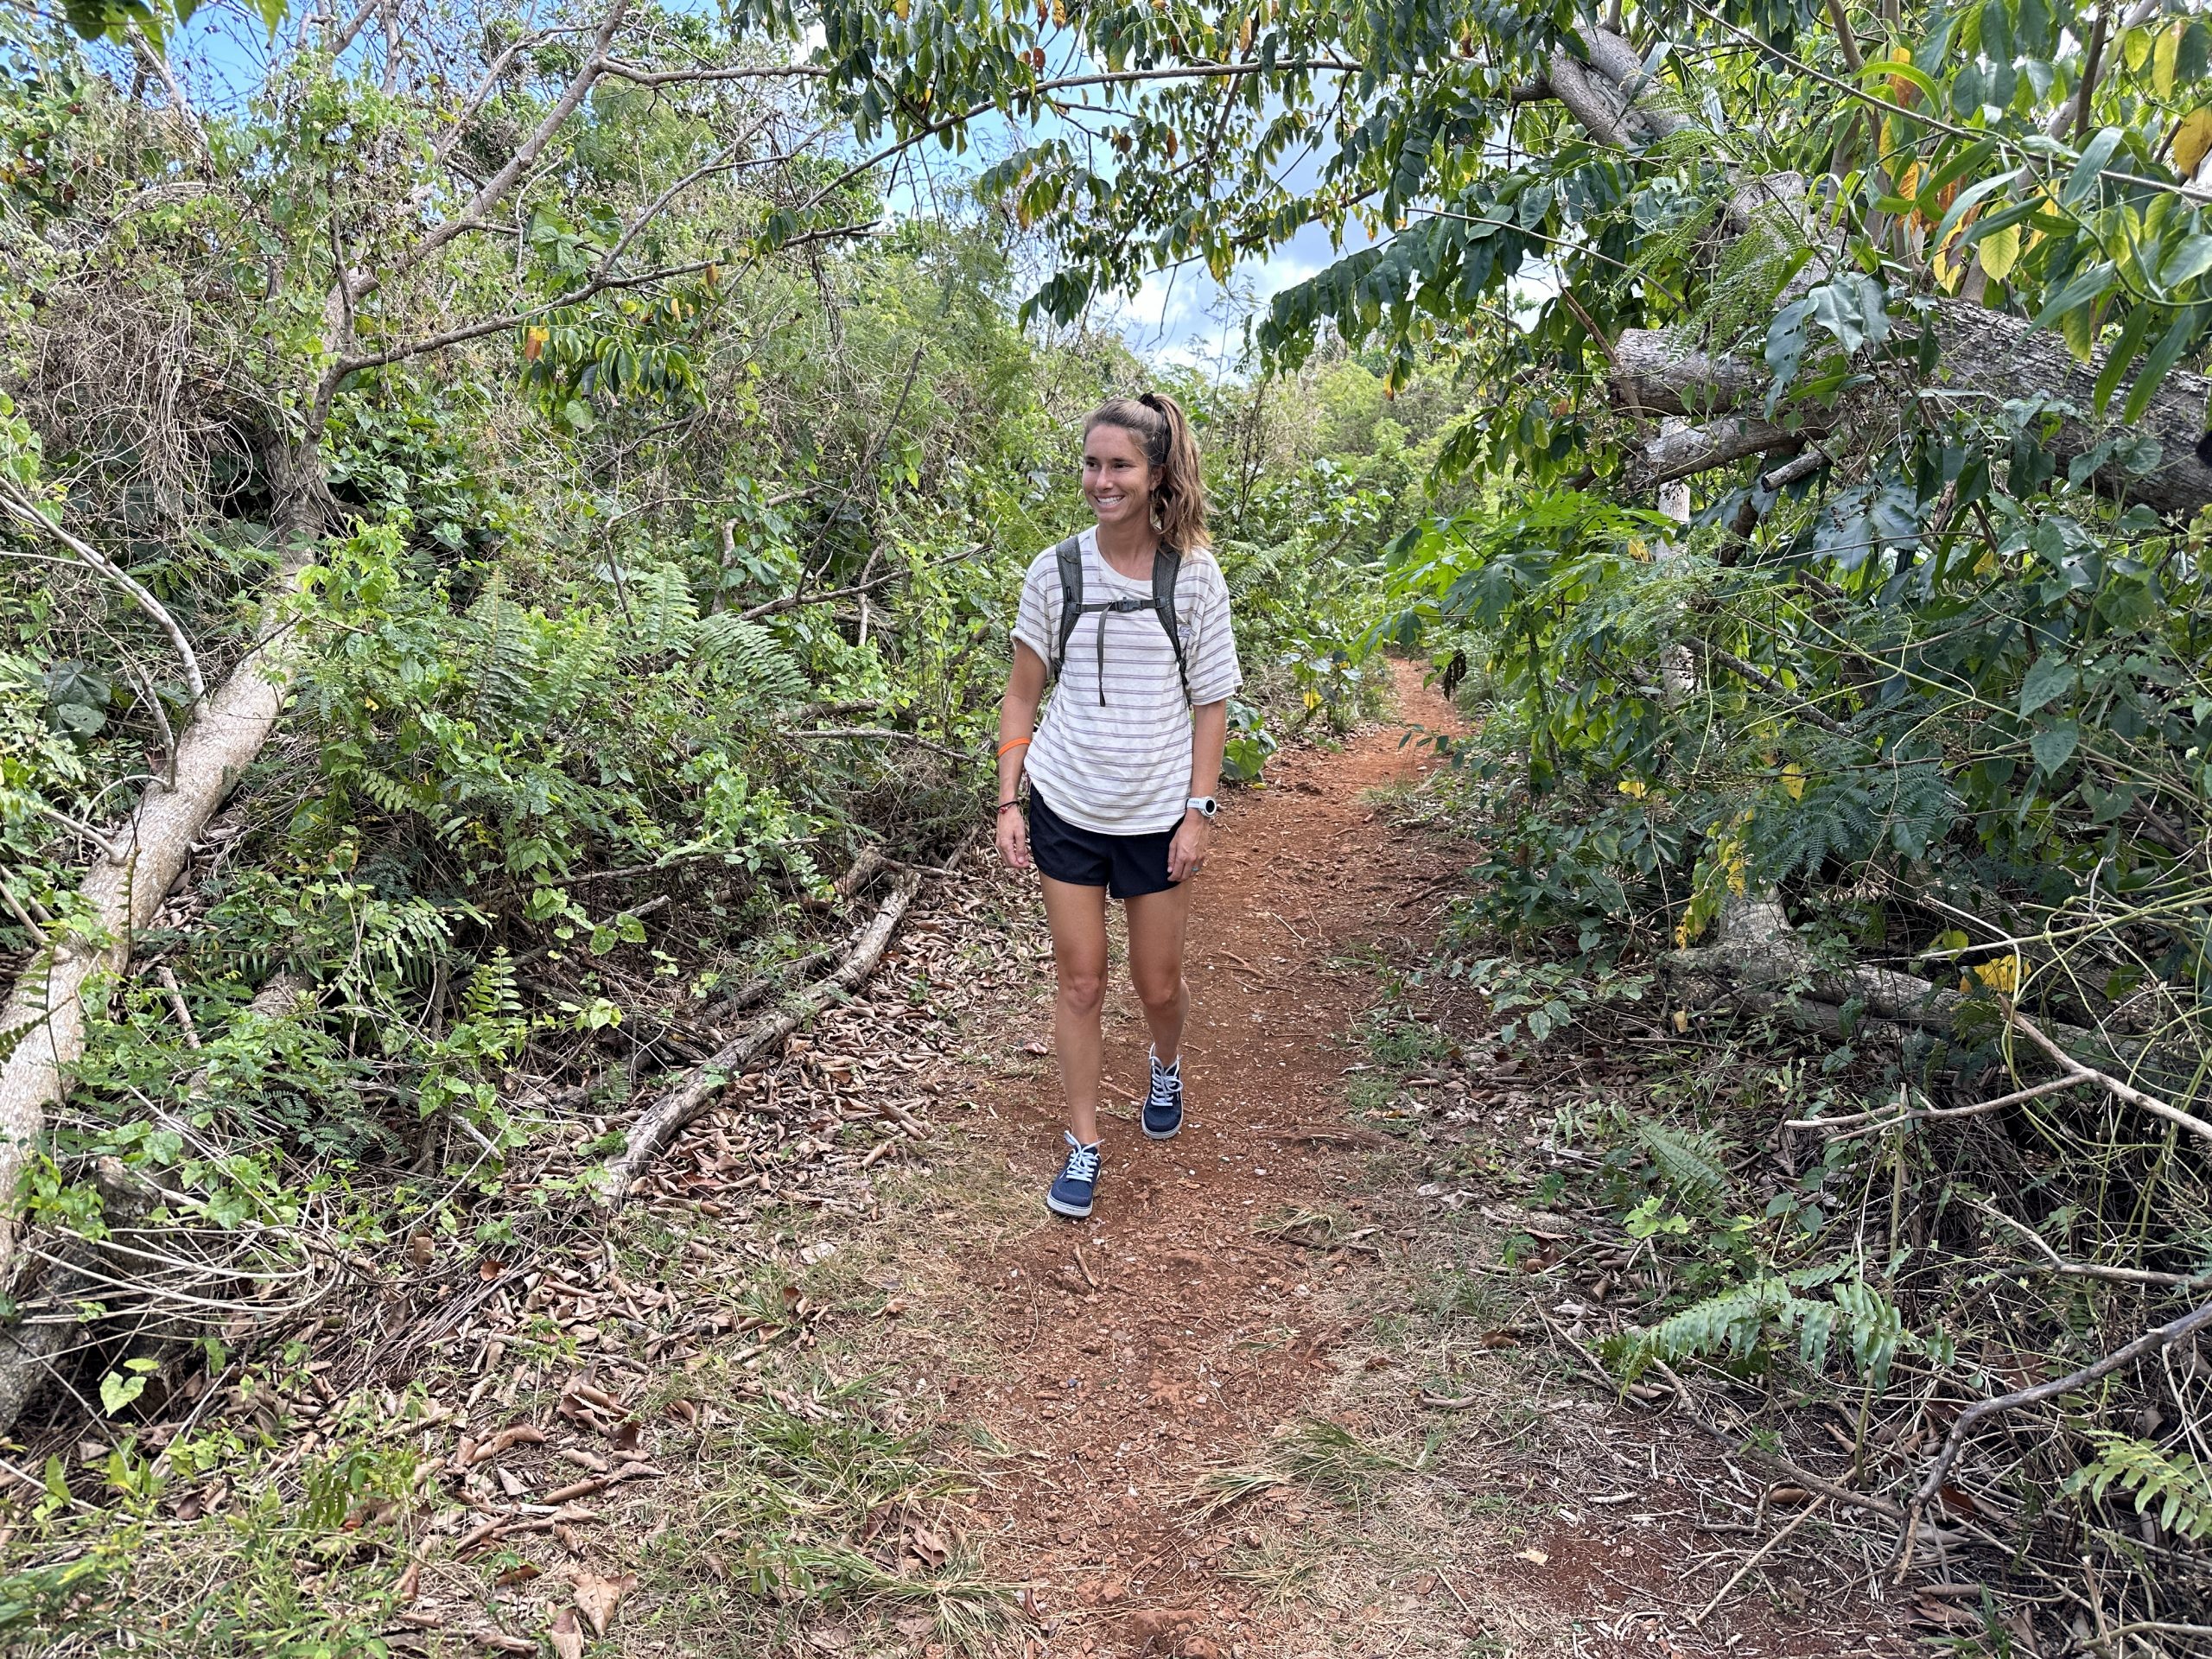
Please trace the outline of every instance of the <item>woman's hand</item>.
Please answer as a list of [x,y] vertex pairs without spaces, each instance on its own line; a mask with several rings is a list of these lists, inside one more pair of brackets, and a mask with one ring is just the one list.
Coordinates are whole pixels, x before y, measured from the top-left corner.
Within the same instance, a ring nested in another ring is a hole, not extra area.
[[1168,872],[1171,880],[1180,883],[1198,873],[1210,852],[1212,824],[1204,815],[1191,810],[1172,838],[1168,854]]
[[1025,817],[1018,806],[1009,806],[998,813],[995,835],[996,845],[1001,855],[1010,868],[1020,870],[1031,868],[1033,861],[1030,852]]

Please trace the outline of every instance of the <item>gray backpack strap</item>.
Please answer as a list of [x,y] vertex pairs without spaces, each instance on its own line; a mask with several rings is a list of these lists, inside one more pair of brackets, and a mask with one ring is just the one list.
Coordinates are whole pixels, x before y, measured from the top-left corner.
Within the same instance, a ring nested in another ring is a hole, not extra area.
[[1165,631],[1174,656],[1186,704],[1190,699],[1187,664],[1180,636],[1175,600],[1181,561],[1179,553],[1163,543],[1156,550],[1152,575],[1153,607]]
[[1083,612],[1084,579],[1080,536],[1065,538],[1055,550],[1060,588],[1060,599],[1056,649],[1049,667],[1052,677],[1058,679],[1063,671],[1072,635]]

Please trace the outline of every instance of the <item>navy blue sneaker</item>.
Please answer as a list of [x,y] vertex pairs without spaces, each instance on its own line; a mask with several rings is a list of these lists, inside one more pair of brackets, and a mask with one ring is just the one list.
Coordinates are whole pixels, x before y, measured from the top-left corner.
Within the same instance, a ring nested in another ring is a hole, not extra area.
[[1149,1090],[1141,1109],[1141,1125],[1146,1136],[1158,1141],[1174,1137],[1182,1127],[1182,1082],[1179,1071],[1179,1059],[1172,1066],[1163,1066],[1154,1055],[1151,1059]]
[[1058,1215],[1075,1219],[1086,1219],[1090,1216],[1100,1169],[1100,1144],[1085,1146],[1077,1141],[1071,1133],[1063,1132],[1070,1149],[1065,1163],[1050,1189],[1046,1200],[1048,1209]]

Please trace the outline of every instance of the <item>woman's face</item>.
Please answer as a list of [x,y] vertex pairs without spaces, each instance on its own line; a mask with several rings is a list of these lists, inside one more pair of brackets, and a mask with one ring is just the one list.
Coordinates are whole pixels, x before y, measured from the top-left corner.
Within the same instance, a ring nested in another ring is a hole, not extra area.
[[1102,423],[1092,427],[1084,442],[1082,481],[1083,491],[1101,526],[1149,525],[1152,473],[1137,435],[1122,427]]

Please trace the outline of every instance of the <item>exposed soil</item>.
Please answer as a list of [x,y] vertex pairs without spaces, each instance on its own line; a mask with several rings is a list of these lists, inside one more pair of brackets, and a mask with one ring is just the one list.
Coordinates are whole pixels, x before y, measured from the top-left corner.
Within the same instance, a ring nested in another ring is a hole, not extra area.
[[[1040,962],[1032,1001],[1010,1004],[1001,1052],[1020,1069],[980,1087],[984,1127],[935,1172],[948,1192],[990,1190],[999,1206],[988,1225],[947,1225],[905,1256],[905,1281],[959,1338],[957,1367],[906,1351],[905,1363],[937,1371],[950,1415],[976,1424],[986,1561],[1027,1583],[1039,1625],[1007,1650],[1033,1656],[1903,1652],[1901,1613],[1866,1603],[1867,1571],[1777,1550],[1699,1630],[1688,1622],[1773,1528],[1741,1525],[1760,1493],[1695,1429],[1661,1427],[1618,1404],[1558,1350],[1522,1355],[1471,1320],[1444,1409],[1377,1332],[1403,1303],[1419,1238],[1445,1207],[1414,1194],[1420,1149],[1346,1120],[1347,1080],[1366,1068],[1355,1027],[1376,995],[1376,966],[1421,960],[1466,855],[1438,836],[1396,828],[1370,791],[1421,778],[1433,753],[1389,723],[1336,751],[1286,755],[1229,813],[1195,900],[1185,1131],[1169,1143],[1147,1141],[1135,1123],[1148,1038],[1127,985],[1109,993],[1104,1173],[1094,1218],[1077,1226],[1046,1216],[1040,1198],[1060,1154],[1058,1087],[1048,1058],[1050,964]],[[1449,730],[1452,711],[1409,671],[1400,681],[1402,719]],[[1444,1218],[1446,1255],[1493,1253],[1499,1228]]]
[[[1138,1129],[1134,1086],[1103,1113],[1106,1155],[1097,1210],[1088,1224],[1039,1224],[1009,1247],[969,1264],[963,1281],[1002,1339],[1001,1368],[965,1380],[953,1399],[1027,1458],[1025,1478],[986,1495],[981,1507],[1001,1531],[993,1557],[1027,1565],[1040,1604],[1077,1613],[1056,1651],[1205,1651],[1203,1642],[1276,1653],[1276,1631],[1209,1567],[1223,1544],[1192,1518],[1192,1497],[1208,1471],[1259,1455],[1275,1430],[1306,1414],[1335,1377],[1326,1357],[1348,1334],[1345,1312],[1327,1281],[1353,1270],[1350,1259],[1327,1265],[1255,1226],[1336,1198],[1350,1181],[1341,1102],[1344,1071],[1359,1058],[1347,1033],[1372,994],[1370,974],[1346,960],[1355,947],[1422,934],[1455,868],[1439,843],[1392,841],[1364,791],[1420,775],[1423,760],[1393,728],[1370,733],[1340,754],[1300,753],[1277,769],[1268,791],[1239,800],[1196,893],[1188,973],[1195,995],[1185,1050],[1186,1127],[1172,1142],[1149,1142]],[[1061,1116],[1056,1077],[1048,1070],[999,1108],[1005,1141],[1042,1189],[1057,1161]],[[1105,1053],[1109,1077],[1141,1087],[1149,1042],[1141,1009],[1125,984],[1108,1003]]]

